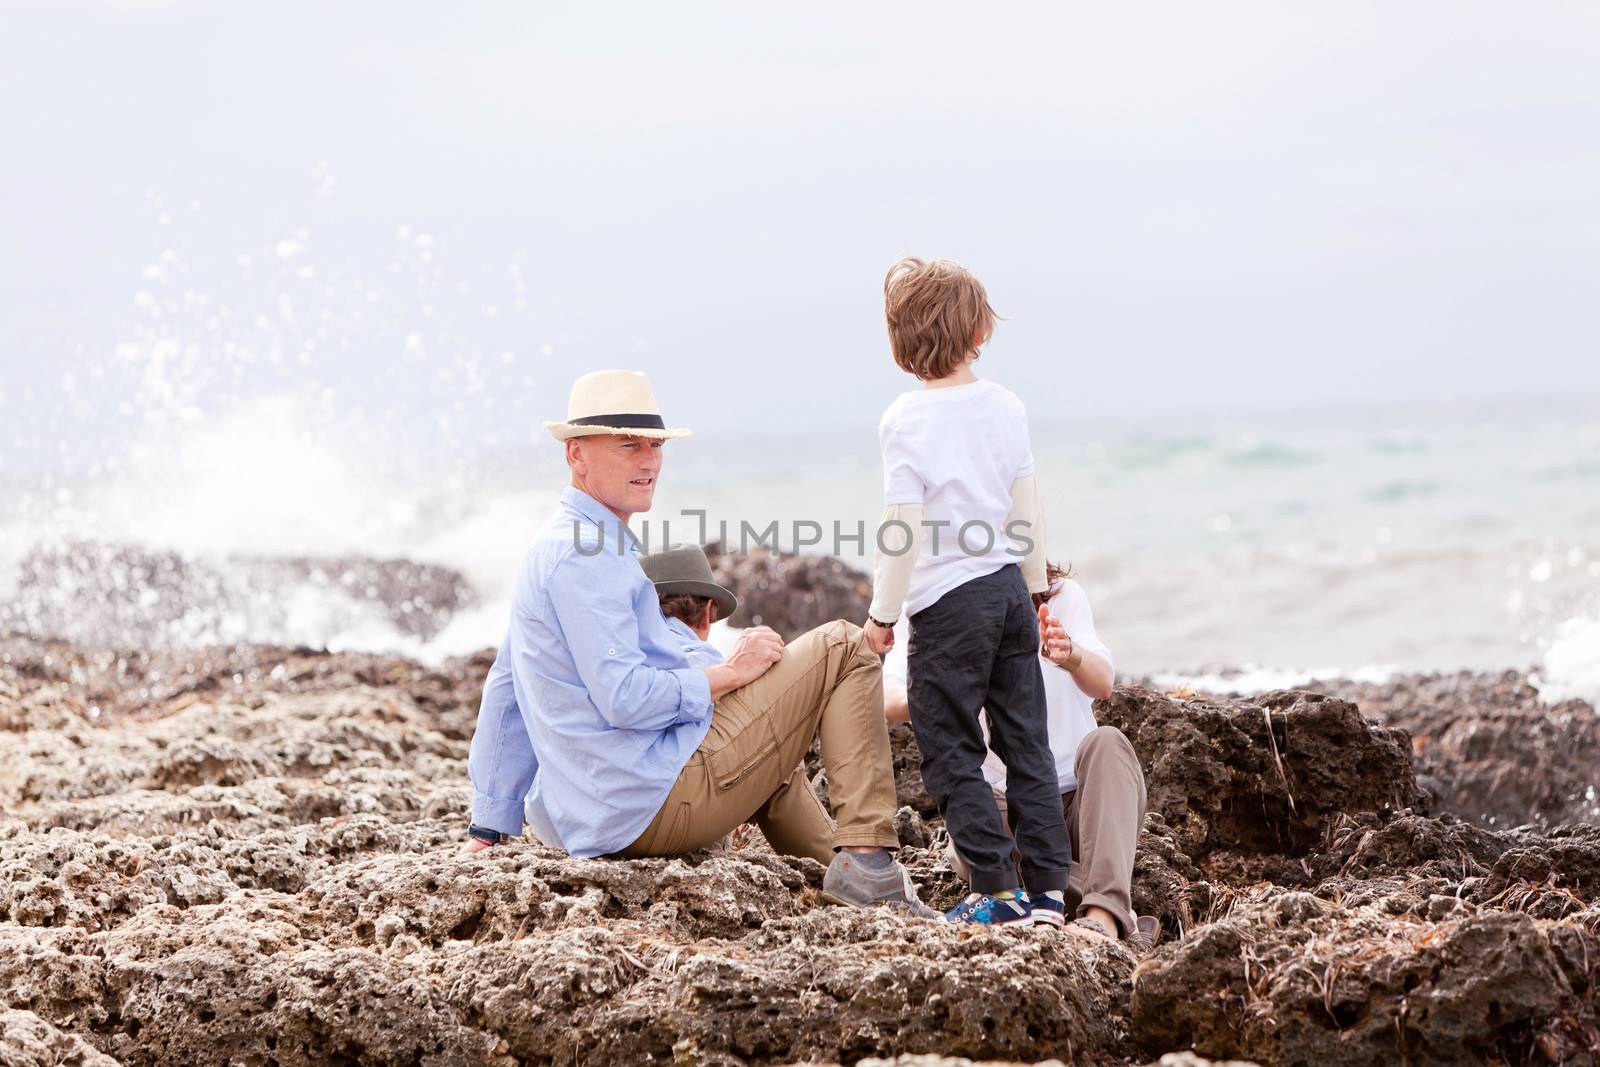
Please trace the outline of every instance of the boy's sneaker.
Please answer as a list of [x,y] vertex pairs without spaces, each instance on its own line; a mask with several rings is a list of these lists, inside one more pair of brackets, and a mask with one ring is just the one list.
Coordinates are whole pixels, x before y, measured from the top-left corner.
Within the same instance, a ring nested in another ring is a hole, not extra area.
[[849,851],[843,850],[836,853],[824,875],[822,896],[833,903],[859,907],[882,905],[901,910],[918,917],[939,918],[939,913],[921,902],[905,868],[893,860],[884,867],[869,866]]
[[1033,911],[1027,893],[1019,891],[1014,895],[1007,897],[997,897],[985,894],[972,893],[962,902],[944,914],[947,921],[955,923],[972,923],[997,926],[1006,925],[1028,926],[1033,923]]
[[1064,927],[1066,922],[1066,906],[1063,894],[1058,891],[1048,891],[1030,899],[1034,926],[1047,926],[1059,929]]

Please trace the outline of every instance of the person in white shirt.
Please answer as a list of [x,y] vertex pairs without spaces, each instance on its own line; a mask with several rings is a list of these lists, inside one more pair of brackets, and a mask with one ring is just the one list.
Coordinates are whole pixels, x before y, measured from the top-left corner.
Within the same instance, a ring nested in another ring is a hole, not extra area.
[[[888,652],[897,620],[909,618],[910,715],[923,759],[924,781],[969,865],[970,896],[946,914],[952,922],[1064,926],[1070,846],[1048,747],[1038,617],[1029,595],[1046,587],[1033,458],[1024,406],[1013,392],[977,377],[971,366],[994,329],[995,315],[977,278],[955,263],[907,258],[893,265],[885,281],[885,309],[894,362],[922,382],[923,388],[902,394],[888,407],[878,427],[885,477],[885,512],[864,639],[875,653]],[[981,770],[986,747],[977,716],[987,707],[992,745],[1008,757],[1010,824],[999,812]]]
[[[1159,928],[1154,917],[1134,915],[1131,900],[1131,881],[1137,838],[1145,814],[1146,792],[1142,770],[1132,746],[1118,728],[1097,725],[1092,701],[1110,696],[1115,676],[1111,652],[1096,632],[1089,599],[1066,568],[1048,564],[1049,591],[1035,598],[1047,605],[1051,618],[1041,656],[1051,664],[1044,671],[1049,739],[1074,854],[1066,900],[1077,918],[1073,926],[1103,937],[1115,935],[1128,939],[1136,950],[1149,949]],[[885,712],[890,723],[907,722],[907,659],[899,640],[884,662]],[[1007,767],[998,754],[989,749],[982,770],[1003,811],[1006,805]],[[953,869],[964,877],[968,865],[954,844],[945,854]]]

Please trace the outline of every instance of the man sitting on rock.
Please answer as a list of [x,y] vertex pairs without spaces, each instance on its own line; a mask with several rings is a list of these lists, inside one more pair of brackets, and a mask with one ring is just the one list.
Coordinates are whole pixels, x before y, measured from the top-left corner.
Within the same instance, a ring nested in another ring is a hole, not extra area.
[[793,770],[818,735],[836,816],[823,896],[851,905],[886,904],[929,916],[896,859],[894,776],[882,705],[881,666],[855,625],[842,620],[819,627],[788,644],[766,626],[744,629],[728,659],[711,661],[714,649],[689,646],[664,617],[626,522],[651,506],[667,440],[687,437],[689,431],[666,427],[643,373],[605,370],[578,378],[571,393],[568,420],[545,425],[564,446],[571,482],[518,572],[508,631],[486,681],[469,763],[474,790],[469,849],[488,847],[521,832],[524,818],[542,841],[578,856],[671,856],[706,846],[746,821],[757,821],[776,848],[815,854],[816,798]]
[[[1096,725],[1092,701],[1111,695],[1114,677],[1110,650],[1097,636],[1088,597],[1067,569],[1050,562],[1047,566],[1048,591],[1034,595],[1035,606],[1049,604],[1049,621],[1041,632],[1041,656],[1052,666],[1044,671],[1049,743],[1054,756],[1073,851],[1066,902],[1075,919],[1068,929],[1099,939],[1125,938],[1136,952],[1147,952],[1160,932],[1154,916],[1135,916],[1130,896],[1136,845],[1145,814],[1146,788],[1138,758],[1126,736],[1114,727]],[[899,634],[885,667],[887,715],[890,722],[907,722],[905,634]],[[1007,767],[991,747],[982,768],[1003,819],[1007,814]],[[970,866],[952,844],[946,851],[946,861],[962,879],[970,879]]]

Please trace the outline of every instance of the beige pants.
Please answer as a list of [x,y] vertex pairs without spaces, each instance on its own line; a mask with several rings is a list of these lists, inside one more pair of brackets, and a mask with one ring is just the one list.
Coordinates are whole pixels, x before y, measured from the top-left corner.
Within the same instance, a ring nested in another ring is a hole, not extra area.
[[[684,768],[654,820],[622,854],[629,857],[673,855],[709,845],[739,825],[754,820],[777,852],[831,862],[835,848],[849,846],[899,847],[893,820],[896,803],[891,755],[883,708],[880,660],[865,646],[860,628],[841,619],[813,629],[785,646],[781,660],[759,678],[716,701],[709,733]],[[812,739],[819,736],[837,827],[822,808],[800,765]]]
[[[1133,748],[1124,735],[1114,727],[1099,727],[1085,736],[1074,758],[1078,789],[1063,796],[1073,855],[1066,898],[1069,911],[1080,916],[1090,907],[1100,907],[1113,915],[1125,939],[1133,927],[1131,881],[1138,836],[1146,811],[1146,789],[1142,771]],[[962,878],[970,881],[970,868],[952,845],[946,851],[947,862]],[[1007,814],[1006,797],[995,793],[1003,821]]]

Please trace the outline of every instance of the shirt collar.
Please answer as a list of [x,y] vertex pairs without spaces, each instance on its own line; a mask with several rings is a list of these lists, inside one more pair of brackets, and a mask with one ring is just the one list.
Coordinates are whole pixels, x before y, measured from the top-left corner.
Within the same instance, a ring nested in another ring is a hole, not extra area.
[[640,551],[639,543],[631,530],[615,514],[586,492],[569,485],[562,491],[561,500],[564,506],[597,525],[604,533],[610,533],[619,527],[625,533],[631,554],[637,555]]

